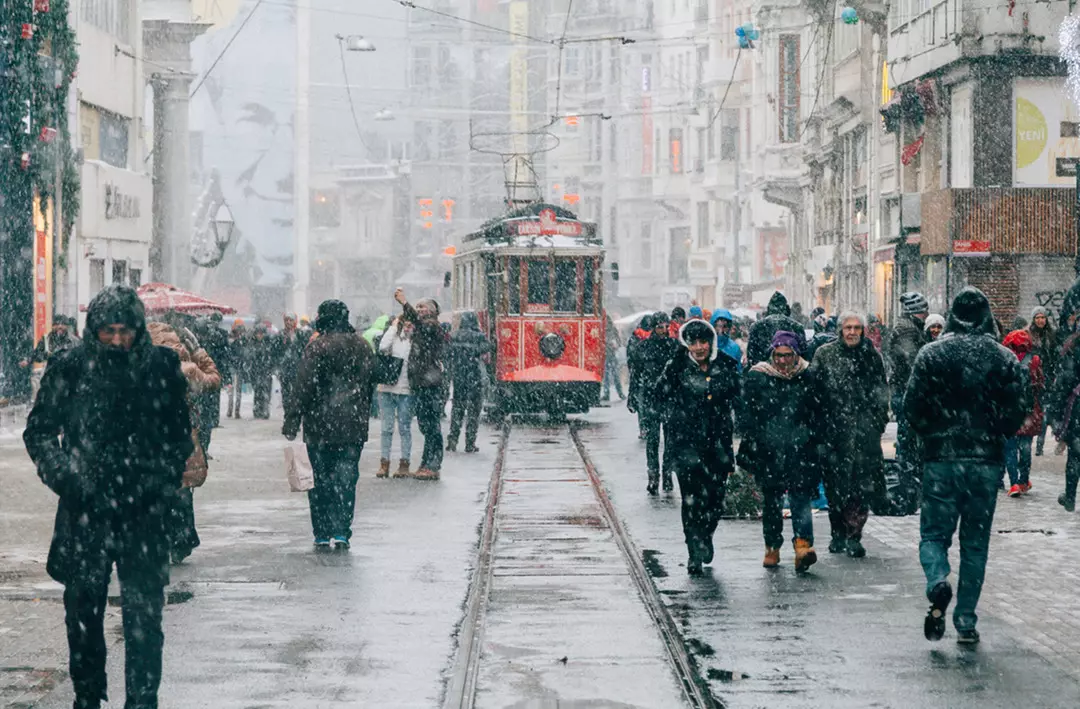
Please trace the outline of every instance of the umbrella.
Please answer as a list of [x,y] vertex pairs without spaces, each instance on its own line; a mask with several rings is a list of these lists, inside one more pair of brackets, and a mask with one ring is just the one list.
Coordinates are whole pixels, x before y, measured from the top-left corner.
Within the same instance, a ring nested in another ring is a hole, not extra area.
[[157,315],[172,311],[193,315],[208,315],[216,312],[224,314],[232,314],[237,311],[230,306],[219,304],[195,294],[165,283],[147,283],[137,288],[137,293],[144,304],[148,314]]

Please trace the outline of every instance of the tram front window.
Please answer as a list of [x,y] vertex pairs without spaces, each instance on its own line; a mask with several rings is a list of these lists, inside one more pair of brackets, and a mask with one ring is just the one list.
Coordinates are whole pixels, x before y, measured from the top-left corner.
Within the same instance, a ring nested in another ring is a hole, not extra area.
[[583,312],[586,314],[594,314],[597,312],[595,298],[595,265],[593,259],[588,258],[584,260],[583,269],[584,280],[583,285]]
[[521,262],[516,258],[510,258],[508,261],[508,276],[507,281],[508,301],[508,312],[514,314],[518,314],[522,312],[521,307]]
[[530,306],[550,306],[551,302],[550,263],[547,261],[533,260],[528,262],[528,286],[527,290],[528,302]]
[[576,312],[578,300],[577,295],[577,262],[573,260],[557,260],[555,266],[555,296],[554,311],[559,312]]

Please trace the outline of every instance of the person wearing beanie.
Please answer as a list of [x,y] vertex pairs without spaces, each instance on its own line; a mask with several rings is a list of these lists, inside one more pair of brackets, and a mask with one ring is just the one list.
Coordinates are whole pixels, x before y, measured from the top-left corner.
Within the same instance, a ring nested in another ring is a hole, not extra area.
[[754,365],[745,378],[742,411],[742,435],[737,462],[755,478],[762,493],[762,525],[766,550],[763,566],[774,569],[780,562],[780,549],[783,545],[783,499],[786,490],[790,504],[796,572],[803,573],[816,562],[811,501],[816,496],[821,477],[814,444],[815,422],[819,414],[814,398],[814,387],[808,364],[800,355],[803,340],[797,333],[780,330],[772,336],[769,359]]
[[945,632],[945,614],[954,594],[948,579],[950,573],[949,550],[959,520],[960,538],[959,586],[953,618],[960,644],[973,645],[979,643],[976,609],[983,583],[998,488],[1007,440],[1018,432],[1032,406],[1032,387],[1016,355],[995,341],[995,325],[987,297],[977,288],[966,287],[956,295],[947,322],[945,335],[919,352],[905,391],[903,409],[912,430],[921,438],[923,466],[920,559],[927,582],[925,591],[931,606],[924,620],[924,634],[928,640],[939,640]]
[[906,292],[900,296],[902,313],[883,344],[882,351],[891,390],[891,409],[898,424],[895,461],[900,482],[898,500],[902,506],[911,507],[918,494],[921,478],[921,466],[918,440],[911,432],[903,408],[904,394],[914,361],[920,350],[929,340],[925,328],[925,322],[929,315],[929,303],[923,295],[915,292]]
[[753,325],[749,331],[747,347],[747,357],[748,365],[752,366],[766,360],[770,357],[772,339],[776,332],[783,331],[794,333],[799,339],[799,351],[804,352],[806,347],[805,332],[801,324],[790,317],[791,309],[785,296],[777,290],[771,297],[764,317]]
[[441,426],[445,405],[442,394],[445,353],[449,344],[449,340],[439,322],[440,306],[433,298],[422,298],[414,305],[409,303],[402,288],[397,288],[393,297],[403,307],[402,322],[413,327],[413,331],[408,363],[408,377],[418,424],[424,439],[424,446],[420,466],[412,475],[416,480],[439,481],[443,457],[444,443]]
[[314,543],[317,551],[335,550],[344,551],[350,548],[359,460],[368,437],[370,405],[374,384],[375,357],[370,346],[350,323],[348,307],[339,300],[328,300],[319,305],[315,326],[320,336],[312,340],[305,349],[299,364],[291,405],[286,410],[282,434],[292,442],[302,430],[316,485],[308,493]]
[[846,311],[839,316],[840,336],[836,341],[822,346],[814,357],[810,369],[818,404],[818,436],[831,530],[830,553],[845,553],[854,558],[863,558],[866,552],[860,540],[870,509],[887,499],[881,439],[888,421],[889,392],[882,358],[865,334],[866,322],[860,314]]
[[704,312],[701,306],[693,305],[689,310],[688,318],[692,320],[695,319],[700,320],[704,320]]
[[[1045,307],[1040,306],[1033,308],[1027,330],[1031,336],[1033,351],[1040,359],[1046,383],[1049,387],[1056,381],[1058,370],[1059,351],[1056,331],[1051,321],[1049,312]],[[1043,455],[1048,422],[1044,415],[1042,428],[1037,436],[1035,448],[1035,456]]]
[[647,471],[647,492],[651,495],[658,495],[661,473],[660,443],[662,430],[665,440],[662,471],[664,492],[673,491],[671,463],[671,447],[668,441],[669,426],[664,424],[665,401],[658,399],[654,385],[669,361],[674,358],[679,350],[678,343],[669,337],[669,321],[666,313],[658,312],[653,315],[652,321],[654,328],[650,337],[635,348],[632,353],[630,393],[629,400],[634,402],[632,411],[638,414],[640,425],[645,434]]
[[924,328],[927,338],[927,342],[935,342],[944,330],[946,323],[945,318],[939,314],[931,314],[925,319]]
[[682,326],[673,358],[666,363],[656,383],[654,397],[665,421],[665,456],[670,452],[674,471],[679,480],[683,529],[688,552],[687,572],[694,577],[703,573],[703,565],[711,564],[714,556],[713,538],[723,509],[726,479],[734,469],[732,412],[740,390],[735,360],[718,354],[715,330],[705,321],[691,320]]
[[167,519],[172,500],[182,486],[187,460],[194,450],[187,382],[175,351],[152,345],[143,304],[132,288],[112,285],[99,292],[89,304],[82,343],[53,357],[44,375],[40,391],[27,420],[23,440],[40,478],[59,498],[46,571],[64,587],[63,597],[75,707],[98,708],[107,698],[105,618],[114,564],[119,579],[126,664],[126,707],[157,707],[162,668],[164,589],[170,577]]

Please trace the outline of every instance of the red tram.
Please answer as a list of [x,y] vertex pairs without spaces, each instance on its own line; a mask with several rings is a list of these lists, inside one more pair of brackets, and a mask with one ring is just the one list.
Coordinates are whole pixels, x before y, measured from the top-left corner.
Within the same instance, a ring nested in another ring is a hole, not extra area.
[[483,331],[497,347],[491,369],[495,385],[490,400],[497,413],[580,413],[599,403],[605,360],[605,320],[602,271],[605,251],[598,238],[595,224],[579,220],[571,211],[541,203],[526,206],[484,224],[481,229],[466,236],[454,259],[453,296],[454,312],[476,311]]

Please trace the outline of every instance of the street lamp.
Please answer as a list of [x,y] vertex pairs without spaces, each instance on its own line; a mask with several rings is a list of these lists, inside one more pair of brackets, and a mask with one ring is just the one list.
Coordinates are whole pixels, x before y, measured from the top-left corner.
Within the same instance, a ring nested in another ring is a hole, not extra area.
[[374,120],[382,122],[391,121],[395,121],[395,116],[389,109],[385,109],[385,108],[378,111],[374,116]]
[[230,242],[235,225],[235,222],[231,211],[225,202],[221,202],[215,214],[210,223],[210,226],[214,234],[215,242],[222,253]]
[[346,49],[352,52],[371,52],[376,50],[375,45],[369,40],[360,35],[350,35],[346,36],[339,34],[335,36],[339,41],[343,42]]

